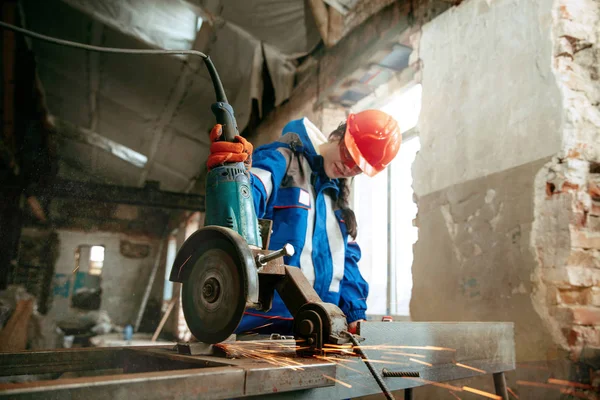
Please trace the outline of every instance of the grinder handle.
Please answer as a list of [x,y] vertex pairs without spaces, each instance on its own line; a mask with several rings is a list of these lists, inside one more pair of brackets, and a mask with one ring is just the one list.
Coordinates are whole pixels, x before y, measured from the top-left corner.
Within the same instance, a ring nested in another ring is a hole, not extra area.
[[223,133],[222,137],[224,141],[233,142],[236,135],[238,135],[237,123],[235,118],[233,109],[228,102],[225,92],[218,74],[212,60],[207,56],[204,60],[214,86],[217,102],[211,105],[211,109],[216,118],[218,124],[222,125]]
[[222,124],[223,133],[222,138],[226,141],[233,142],[234,138],[238,135],[237,123],[235,118],[233,109],[229,103],[223,102],[219,102],[211,104],[211,109],[216,118],[218,124]]

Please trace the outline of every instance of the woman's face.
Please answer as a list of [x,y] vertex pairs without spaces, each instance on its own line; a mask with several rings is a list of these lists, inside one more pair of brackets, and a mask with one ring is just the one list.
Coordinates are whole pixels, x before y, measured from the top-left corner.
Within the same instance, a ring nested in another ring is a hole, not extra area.
[[328,142],[321,145],[319,150],[323,158],[325,174],[331,179],[347,178],[355,176],[362,172],[358,166],[353,162],[343,143],[338,140],[333,140],[335,141]]

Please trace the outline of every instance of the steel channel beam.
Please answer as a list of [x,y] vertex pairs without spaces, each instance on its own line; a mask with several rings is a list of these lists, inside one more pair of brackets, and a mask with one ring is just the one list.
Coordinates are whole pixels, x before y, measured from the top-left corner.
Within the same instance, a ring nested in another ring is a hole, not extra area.
[[[361,345],[366,346],[411,346],[424,347],[428,346],[454,349],[452,351],[403,348],[375,350],[367,347],[364,351],[369,358],[375,361],[374,366],[380,371],[384,368],[393,371],[418,371],[421,379],[393,378],[384,378],[386,385],[393,391],[425,385],[429,382],[446,382],[457,379],[467,378],[485,374],[463,367],[457,366],[456,362],[482,370],[493,380],[492,374],[515,369],[514,323],[481,323],[381,322],[360,323],[359,334],[366,339]],[[337,366],[336,379],[352,386],[351,389],[339,383],[332,387],[313,389],[296,392],[271,395],[270,399],[316,400],[321,399],[343,399],[376,394],[382,392],[362,361],[357,358],[355,363],[339,363],[352,369]],[[418,355],[413,357],[397,354],[391,354],[390,352],[413,354]],[[432,367],[409,359],[416,360],[432,364]]]
[[16,353],[0,353],[0,376],[27,375],[52,373],[120,368],[122,365],[122,348],[88,348],[84,349],[64,349],[40,351],[27,351]]
[[[173,398],[206,398],[215,399],[247,396],[261,398],[268,394],[275,399],[342,399],[379,393],[380,389],[362,361],[356,358],[339,366],[326,362],[320,363],[313,359],[294,359],[301,364],[296,368],[261,364],[249,359],[220,359],[216,357],[199,357],[176,355],[164,349],[127,349],[118,356],[124,362],[135,353],[166,357],[174,361],[197,363],[201,365],[216,365],[220,362],[232,365],[196,369],[128,374],[110,376],[0,385],[0,398],[33,399],[51,397],[55,399],[85,398],[89,400],[104,398],[152,399]],[[421,379],[383,378],[391,391],[426,385],[431,382],[443,382],[486,374],[495,374],[515,369],[514,328],[513,323],[429,323],[407,322],[369,322],[360,324],[359,333],[366,339],[362,344],[364,351],[378,369],[386,368],[392,371],[418,371]],[[39,363],[51,356],[55,360],[52,368],[65,365],[70,357],[63,355],[57,359],[53,357],[61,352],[52,351],[36,357]],[[89,349],[90,351],[77,350],[72,352],[102,359],[99,355],[111,350],[118,353],[121,349]],[[80,366],[69,370],[89,369],[90,358],[72,354],[70,359],[79,360]],[[16,354],[8,354],[0,360],[0,366],[19,361]],[[12,369],[30,373],[34,366],[31,360],[21,359],[26,363],[22,369]],[[343,382],[334,384],[325,375]],[[114,365],[105,361],[105,366]]]
[[[0,399],[66,399],[83,398],[87,400],[120,398],[135,399],[163,399],[167,398],[188,399],[218,399],[259,395],[321,387],[333,386],[334,382],[324,376],[335,377],[336,369],[335,364],[313,359],[293,359],[300,365],[296,366],[280,366],[248,359],[229,359],[217,357],[200,357],[179,355],[164,348],[121,348],[114,350],[116,360],[104,366],[118,367],[122,366],[127,373],[115,375],[63,379],[10,384],[0,384]],[[99,354],[105,353],[110,349],[83,349],[64,352],[58,351],[44,352],[50,355],[59,354],[52,365],[34,372],[46,371],[61,372],[87,370],[91,369]],[[11,356],[24,355],[19,360],[15,357],[4,359],[11,362],[24,361],[26,368],[32,369],[33,361],[52,362],[47,358],[30,352],[10,354]],[[84,366],[70,367],[65,362],[76,359],[80,361],[92,356]],[[168,368],[180,368],[175,370],[165,370]]]
[[204,211],[205,207],[205,197],[201,195],[172,192],[159,190],[157,186],[149,182],[142,188],[103,184],[79,181],[60,179],[57,178],[53,181],[51,186],[44,188],[33,188],[33,193],[50,197],[67,198],[73,198],[81,200],[134,205],[172,209],[178,209],[196,211]]
[[174,399],[223,399],[243,396],[246,370],[233,367],[216,367],[184,370],[153,372],[107,376],[64,379],[53,381],[43,381],[28,383],[4,384],[0,385],[0,399],[20,400],[25,399],[31,400],[44,399],[62,400],[81,399],[91,400],[118,399],[136,400],[137,399],[155,400]]

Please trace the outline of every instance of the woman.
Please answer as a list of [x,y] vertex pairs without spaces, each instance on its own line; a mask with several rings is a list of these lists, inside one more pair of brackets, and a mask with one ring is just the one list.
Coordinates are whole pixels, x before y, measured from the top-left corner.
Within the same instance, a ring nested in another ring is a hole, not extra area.
[[[350,115],[346,121],[330,134],[328,139],[306,118],[292,121],[286,125],[280,140],[258,148],[252,156],[252,145],[239,135],[236,143],[216,142],[221,134],[221,125],[216,125],[210,133],[213,143],[207,165],[209,169],[225,162],[245,162],[250,171],[255,207],[258,217],[273,220],[273,230],[270,243],[270,249],[280,249],[287,243],[294,245],[295,255],[283,259],[286,265],[300,267],[323,301],[338,305],[345,315],[351,331],[355,330],[357,322],[365,319],[368,285],[359,272],[360,248],[356,242],[357,226],[354,213],[348,206],[351,178],[363,172],[371,177],[382,171],[395,157],[400,147],[401,135],[396,121],[386,113],[376,110],[369,110]],[[276,292],[271,311],[266,313],[252,310],[246,312],[236,332],[275,332],[283,334],[291,333],[293,318]]]

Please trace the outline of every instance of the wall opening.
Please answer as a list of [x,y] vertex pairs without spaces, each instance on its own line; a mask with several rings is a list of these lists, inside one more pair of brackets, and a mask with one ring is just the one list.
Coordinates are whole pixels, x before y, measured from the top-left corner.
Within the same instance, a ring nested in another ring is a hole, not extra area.
[[166,263],[165,273],[164,277],[163,298],[163,303],[167,303],[171,301],[173,294],[173,283],[169,279],[174,262],[176,257],[177,251],[177,239],[174,234],[169,237],[167,246]]
[[102,274],[102,270],[104,263],[104,256],[105,250],[104,246],[91,246],[90,255],[89,274],[99,276]]
[[363,251],[363,257],[360,262],[360,271],[371,286],[368,301],[368,314],[373,317],[382,315],[409,316],[409,308],[412,286],[412,278],[413,244],[417,241],[418,229],[412,224],[418,210],[413,198],[411,166],[420,147],[416,125],[418,120],[421,106],[421,85],[414,85],[390,96],[380,109],[392,115],[398,122],[403,133],[403,141],[398,155],[390,165],[385,173],[381,173],[372,178],[360,175],[354,180],[353,195],[353,206],[357,216],[359,231],[357,240]]

